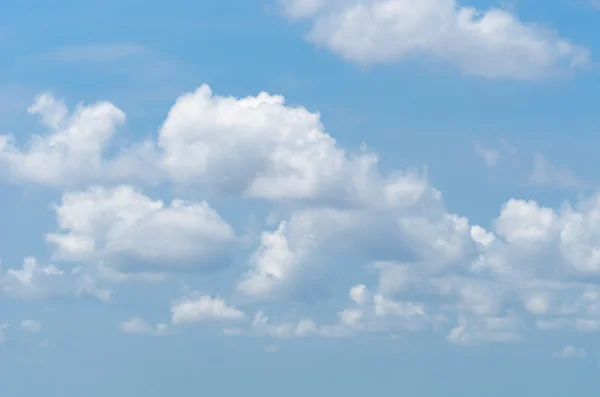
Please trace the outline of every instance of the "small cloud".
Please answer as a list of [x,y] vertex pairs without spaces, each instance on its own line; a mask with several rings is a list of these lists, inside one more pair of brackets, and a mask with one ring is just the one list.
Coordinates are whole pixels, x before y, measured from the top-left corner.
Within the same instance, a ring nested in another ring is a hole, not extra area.
[[168,336],[173,334],[170,328],[165,324],[158,324],[153,327],[153,326],[140,317],[135,316],[127,321],[121,323],[120,326],[121,331],[128,334],[139,335],[162,336]]
[[529,182],[535,186],[543,187],[562,188],[582,188],[589,187],[588,183],[576,175],[571,171],[563,167],[557,167],[549,162],[540,154],[535,154],[534,159],[533,170],[529,177]]
[[23,331],[31,333],[40,333],[42,329],[42,327],[41,323],[30,319],[21,322],[20,326]]
[[0,324],[0,344],[2,344],[6,339],[5,332],[8,328],[8,324],[4,323],[5,324]]
[[43,56],[43,58],[54,61],[70,63],[87,62],[112,62],[135,56],[145,55],[151,52],[148,48],[135,44],[122,43],[118,44],[99,44],[83,45],[67,46],[59,48]]
[[222,330],[222,334],[228,336],[239,336],[244,334],[243,330],[238,328],[227,328]]
[[276,353],[280,351],[280,347],[276,345],[269,345],[265,347],[265,352],[270,353]]
[[517,154],[518,150],[516,147],[508,143],[505,139],[501,139],[501,142],[505,149],[513,156]]
[[587,356],[587,352],[581,348],[577,348],[573,346],[565,346],[561,351],[554,353],[554,357],[562,359],[585,359]]
[[236,308],[228,305],[226,301],[218,296],[214,298],[210,296],[195,292],[174,303],[172,307],[172,323],[176,325],[195,323],[205,321],[217,320],[232,321],[239,321],[245,319],[245,314]]
[[482,159],[486,167],[492,167],[496,165],[500,157],[499,151],[493,149],[489,149],[477,143],[475,146],[475,151]]

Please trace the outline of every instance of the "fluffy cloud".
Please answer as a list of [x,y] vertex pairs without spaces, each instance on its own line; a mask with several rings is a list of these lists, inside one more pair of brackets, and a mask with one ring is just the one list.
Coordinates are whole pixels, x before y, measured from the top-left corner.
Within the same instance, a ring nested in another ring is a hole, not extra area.
[[[158,132],[157,142],[147,141],[125,147],[115,156],[108,156],[118,126],[125,122],[125,115],[111,103],[103,102],[87,106],[79,105],[71,115],[64,103],[48,94],[40,95],[30,109],[30,113],[41,114],[43,125],[51,131],[46,135],[34,137],[26,149],[20,149],[9,135],[0,138],[0,165],[6,170],[5,174],[13,181],[29,181],[45,185],[60,186],[95,182],[136,181],[151,183],[171,181],[204,188],[210,191],[276,200],[280,199],[351,200],[370,200],[369,189],[379,183],[375,169],[378,159],[373,153],[347,154],[324,129],[319,115],[301,107],[286,106],[284,97],[263,92],[254,97],[238,98],[214,95],[207,84],[178,98]],[[386,199],[393,200],[397,190],[404,187],[389,185]]]
[[311,319],[304,319],[297,322],[289,322],[278,324],[271,324],[268,317],[262,312],[258,312],[255,316],[252,325],[252,330],[260,335],[281,339],[296,338],[321,337],[325,337],[332,338],[349,336],[349,334],[346,328],[341,325],[319,326]]
[[39,115],[43,124],[50,132],[44,136],[34,136],[26,148],[20,149],[12,136],[0,136],[0,166],[8,172],[2,173],[15,181],[30,181],[45,185],[61,185],[65,183],[98,176],[102,169],[103,162],[102,155],[119,126],[125,122],[125,114],[107,101],[87,106],[79,105],[71,115],[64,102],[54,98],[51,94],[43,94],[36,97],[34,104],[28,110],[29,114]]
[[[350,289],[352,305],[340,312],[338,322],[326,330],[341,334],[357,332],[390,332],[400,329],[414,330],[431,328],[444,333],[449,341],[461,344],[475,344],[487,342],[508,342],[520,339],[522,330],[532,324],[543,330],[565,328],[583,332],[600,331],[600,289],[587,277],[597,275],[600,268],[595,253],[600,242],[594,228],[600,207],[600,195],[595,195],[579,202],[575,207],[565,204],[558,210],[544,207],[533,201],[509,200],[502,208],[490,231],[442,210],[434,211],[384,212],[384,216],[371,218],[373,209],[362,210],[359,217],[354,210],[312,209],[297,212],[274,232],[265,232],[251,262],[253,268],[237,286],[243,293],[263,299],[276,299],[305,283],[324,266],[358,255],[371,262],[370,267],[379,272],[379,282],[373,292],[366,285],[358,285]],[[270,325],[261,313],[254,322],[263,325],[265,335],[280,337],[303,336],[296,330],[297,324]],[[314,322],[305,322],[313,335],[325,335]],[[391,241],[398,251],[390,250],[385,239],[394,230]],[[383,252],[397,260],[380,260]],[[392,219],[393,229],[385,221]]]
[[455,0],[344,0],[324,1],[284,0],[285,9],[291,18],[311,19],[312,23],[307,39],[317,45],[328,49],[348,60],[365,65],[397,62],[416,57],[450,64],[469,74],[489,78],[538,79],[565,70],[569,70],[586,65],[589,60],[589,51],[566,40],[538,25],[522,22],[515,14],[495,7],[482,12],[471,6],[462,6]]
[[[70,117],[62,104],[50,98],[38,99],[37,108],[54,135],[34,140],[41,143],[24,152],[5,145],[1,157],[13,177],[49,184],[76,180],[111,181],[124,176],[138,182],[141,178],[134,165],[144,164],[160,178],[240,198],[263,198],[274,211],[275,223],[264,230],[236,287],[244,296],[265,301],[285,298],[336,271],[346,271],[338,264],[365,265],[379,277],[375,285],[360,284],[350,289],[348,307],[341,307],[333,323],[323,326],[310,319],[273,323],[260,311],[250,326],[255,334],[281,338],[317,336],[329,337],[346,336],[361,332],[387,333],[402,330],[434,329],[455,344],[517,341],[523,328],[534,325],[541,330],[565,328],[585,332],[600,331],[600,289],[587,279],[600,273],[600,237],[595,228],[600,216],[600,194],[558,209],[546,208],[533,201],[509,200],[487,230],[446,209],[441,194],[429,184],[426,173],[415,170],[380,172],[377,155],[364,148],[354,154],[343,149],[327,134],[318,113],[286,105],[283,98],[265,93],[245,98],[215,96],[206,85],[179,98],[160,129],[157,142],[145,142],[147,157],[135,152],[108,161],[103,155],[106,141],[113,135],[118,113],[108,103],[79,109]],[[39,266],[34,258],[27,258],[23,267],[0,273],[0,292],[5,295],[30,298],[61,294],[91,294],[102,300],[112,299],[111,285],[130,281],[157,281],[176,271],[216,268],[227,263],[238,239],[230,226],[206,203],[174,201],[168,204],[152,199],[127,184],[66,192],[56,209],[59,230],[46,236],[56,260],[77,264],[69,271]],[[228,304],[224,299],[195,293],[172,304],[171,325],[217,321],[244,323],[245,312]],[[157,335],[168,331],[161,325],[153,326],[136,316],[120,326],[124,332]],[[41,153],[52,153],[51,177],[40,177],[22,167]],[[78,136],[93,126],[105,128],[103,141],[96,144]],[[320,7],[318,1],[296,12],[310,14]],[[58,149],[51,142],[66,142],[68,150]],[[114,173],[117,160],[123,167],[118,175]]]
[[20,325],[21,329],[24,331],[31,333],[37,333],[41,332],[42,328],[42,324],[38,322],[30,319],[28,320],[23,320]]
[[389,260],[404,261],[409,260],[422,262],[432,269],[440,269],[455,266],[476,251],[475,244],[470,235],[470,228],[466,219],[445,212],[438,192],[431,188],[424,179],[411,174],[399,174],[387,181],[372,184],[369,193],[374,200],[356,201],[354,206],[349,208],[332,207],[308,208],[295,211],[289,220],[281,222],[276,230],[263,232],[260,245],[251,258],[251,269],[238,284],[239,290],[252,297],[263,299],[277,298],[283,291],[289,291],[308,279],[326,270],[327,264],[351,258],[360,258],[367,262]]
[[211,296],[195,293],[174,303],[171,310],[172,314],[172,323],[176,325],[181,325],[200,322],[211,321],[239,321],[245,319],[245,314],[236,308],[228,305],[226,301],[220,297],[212,298]]
[[344,326],[350,331],[388,332],[392,329],[418,330],[431,323],[432,319],[428,316],[422,303],[405,301],[395,301],[380,293],[373,294],[366,286],[361,284],[351,288],[349,294],[353,304],[338,314],[340,324]]
[[195,91],[181,96],[172,108],[159,133],[158,146],[163,152],[162,166],[175,181],[202,185],[218,191],[270,199],[309,199],[313,198],[332,199],[368,180],[368,174],[373,158],[367,157],[349,158],[330,135],[325,132],[318,113],[311,113],[306,108],[286,106],[284,97],[263,92],[256,96],[240,98],[214,96],[209,86],[204,85]]
[[78,262],[91,262],[104,261],[117,267],[129,269],[143,268],[172,270],[198,268],[202,269],[218,267],[228,262],[232,247],[236,240],[233,230],[206,202],[188,203],[176,200],[169,205],[151,199],[129,186],[120,186],[113,188],[91,188],[85,191],[64,194],[61,203],[56,209],[59,232],[47,235],[47,240],[55,249],[55,259]]
[[154,326],[151,325],[141,318],[136,316],[131,318],[128,320],[121,323],[120,326],[121,331],[128,334],[140,335],[163,336],[167,336],[172,334],[171,330],[167,324],[158,324]]

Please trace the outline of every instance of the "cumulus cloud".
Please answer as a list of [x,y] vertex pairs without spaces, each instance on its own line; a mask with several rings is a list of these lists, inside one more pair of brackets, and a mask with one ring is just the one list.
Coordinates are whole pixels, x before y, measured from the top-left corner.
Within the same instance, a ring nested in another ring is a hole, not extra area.
[[[306,274],[315,271],[315,264],[320,263],[324,266],[344,259],[342,247],[352,256],[359,254],[372,261],[371,267],[380,273],[379,282],[374,291],[362,284],[352,287],[349,294],[352,304],[339,313],[338,321],[327,330],[349,335],[354,332],[389,332],[400,329],[419,330],[430,328],[445,332],[448,341],[460,344],[478,344],[488,342],[508,342],[521,339],[522,330],[533,321],[541,331],[564,328],[582,332],[600,331],[600,290],[589,277],[594,277],[600,270],[595,252],[600,243],[593,228],[600,206],[600,195],[593,195],[573,206],[565,204],[558,210],[541,206],[537,202],[511,199],[503,206],[490,231],[443,211],[427,216],[391,212],[386,217],[376,218],[381,226],[373,240],[359,233],[370,229],[366,221],[348,222],[355,213],[342,211],[330,219],[322,209],[315,215],[294,219],[280,227],[275,234],[268,232],[263,236],[259,250],[255,252],[251,270],[238,286],[244,293],[266,299],[277,299],[294,288],[294,282],[308,282]],[[405,243],[411,247],[410,256],[403,250],[386,252],[412,260],[377,260],[378,251],[373,255],[364,248],[388,233],[383,219],[393,219],[396,226],[409,225],[394,235],[395,246]],[[296,323],[286,323],[280,326],[270,324],[261,313],[254,322],[264,325],[264,334],[276,337],[299,336]],[[324,335],[316,324],[309,320],[307,327],[313,335]]]
[[138,335],[163,336],[167,336],[172,334],[172,331],[167,324],[157,324],[153,326],[140,317],[134,316],[128,320],[121,323],[119,327],[123,333]]
[[319,326],[313,320],[308,318],[295,322],[288,322],[277,324],[270,323],[269,318],[261,311],[255,315],[252,325],[252,330],[260,335],[281,339],[319,337],[333,338],[350,336],[347,329],[341,325],[337,324],[325,326]]
[[317,46],[326,48],[350,61],[365,65],[400,62],[413,58],[427,59],[452,65],[467,74],[488,78],[523,79],[537,79],[585,66],[589,61],[589,51],[562,38],[548,29],[533,23],[521,21],[518,16],[508,10],[493,8],[483,11],[470,6],[463,6],[455,0],[344,0],[324,1],[284,0],[284,8],[288,16],[295,19],[307,19],[313,22],[306,38]]
[[101,156],[118,127],[125,122],[125,114],[107,101],[87,106],[79,105],[71,115],[63,101],[56,99],[50,94],[42,94],[37,96],[34,103],[27,111],[32,114],[39,115],[44,126],[51,131],[47,136],[34,136],[27,148],[20,149],[12,136],[0,136],[0,165],[9,171],[5,174],[16,180],[25,180],[50,185],[61,184],[65,180],[77,179],[98,172],[102,161]]
[[[600,275],[599,236],[595,227],[600,216],[600,194],[558,208],[547,208],[534,201],[508,200],[487,229],[447,210],[440,192],[430,185],[426,172],[415,170],[381,172],[377,155],[365,148],[354,154],[342,148],[326,131],[317,112],[286,105],[283,97],[264,93],[244,99],[214,95],[207,85],[178,99],[160,129],[157,142],[147,142],[147,166],[158,178],[236,197],[259,198],[284,215],[264,229],[235,288],[246,297],[264,301],[285,299],[317,280],[325,279],[343,263],[364,264],[379,278],[373,285],[359,284],[350,289],[348,307],[341,307],[330,325],[320,325],[310,318],[273,323],[260,311],[250,325],[251,333],[279,338],[348,336],[355,333],[434,329],[455,344],[516,341],[527,324],[535,324],[539,330],[568,329],[584,332],[600,331],[600,289],[588,278]],[[32,298],[61,294],[91,294],[102,300],[111,300],[113,284],[131,281],[160,281],[173,272],[218,268],[228,263],[238,240],[232,228],[206,202],[156,201],[127,184],[67,191],[55,208],[59,230],[46,235],[56,261],[77,264],[67,272],[54,266],[42,267],[32,258],[26,259],[23,268],[0,272],[0,291],[3,295]],[[37,100],[45,125],[54,132],[26,150],[4,146],[0,156],[11,176],[50,185],[77,180],[114,180],[114,168],[104,155],[105,140],[112,137],[117,112],[107,104],[77,109],[70,117],[62,104],[48,98]],[[245,324],[246,314],[223,299],[195,292],[172,304],[171,326],[210,321]],[[135,317],[120,325],[124,332],[157,335],[168,330]],[[140,182],[140,173],[131,171],[141,158],[135,152],[129,161],[123,153],[119,161],[125,165],[119,175]],[[42,164],[49,158],[50,177],[41,177],[35,172],[26,173],[27,164]],[[101,142],[86,138],[92,125],[107,137]],[[319,2],[296,13],[321,12]],[[92,124],[78,125],[79,117]]]
[[216,268],[228,263],[232,246],[237,242],[232,228],[205,202],[191,203],[175,200],[169,206],[160,201],[155,201],[129,186],[118,186],[113,188],[94,187],[82,192],[72,192],[64,194],[60,205],[56,207],[57,219],[60,231],[46,235],[47,241],[55,248],[54,257],[58,260],[77,262],[89,262],[104,261],[117,267],[159,270]]
[[587,353],[585,349],[579,348],[569,345],[564,347],[561,351],[554,353],[554,357],[562,359],[584,359],[587,357]]
[[239,321],[245,319],[245,314],[233,306],[229,306],[225,300],[219,297],[214,298],[208,295],[204,295],[199,293],[194,293],[178,301],[173,304],[171,309],[172,315],[171,320],[174,325],[182,325],[201,322],[220,321]]
[[[262,235],[259,247],[251,257],[251,269],[238,284],[238,289],[248,295],[258,299],[273,299],[293,289],[313,276],[327,270],[327,265],[348,258],[361,258],[367,262],[387,260],[403,261],[407,260],[422,261],[432,268],[444,268],[454,266],[476,250],[475,243],[470,236],[470,228],[466,219],[445,212],[439,193],[430,187],[425,180],[412,176],[399,175],[389,182],[383,182],[379,190],[379,196],[375,196],[376,190],[368,190],[375,198],[353,208],[345,209],[337,207],[304,209],[295,211],[288,221],[282,221],[275,231],[265,231]],[[393,190],[392,197],[386,195]]]
[[349,158],[343,149],[339,148],[333,138],[325,132],[318,113],[313,113],[302,107],[286,106],[284,97],[263,92],[258,95],[244,98],[223,97],[214,95],[206,84],[195,91],[181,96],[171,109],[159,133],[158,146],[163,152],[162,166],[174,180],[187,183],[200,183],[214,190],[268,199],[298,199],[325,198],[334,199],[337,195],[355,187],[352,183],[354,177],[358,184],[366,179],[372,159],[368,157]]

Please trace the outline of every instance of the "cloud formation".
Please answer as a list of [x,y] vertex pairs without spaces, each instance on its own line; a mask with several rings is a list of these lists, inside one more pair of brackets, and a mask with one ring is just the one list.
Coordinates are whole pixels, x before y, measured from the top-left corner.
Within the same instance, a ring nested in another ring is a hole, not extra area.
[[60,231],[46,235],[46,239],[54,249],[54,259],[73,262],[103,262],[121,269],[148,269],[156,271],[166,270],[216,268],[228,263],[236,238],[232,228],[205,202],[191,203],[175,200],[169,205],[151,199],[130,186],[118,186],[113,188],[94,187],[81,192],[70,192],[63,195],[61,204],[56,207],[57,221]]
[[312,24],[306,36],[307,40],[339,55],[346,60],[363,65],[394,63],[417,58],[448,64],[467,74],[487,78],[534,80],[577,69],[588,64],[590,55],[587,49],[572,43],[546,28],[533,23],[521,21],[518,16],[508,10],[493,8],[483,11],[470,6],[463,6],[455,0],[335,0],[331,1],[315,0],[283,0],[284,10],[291,19],[308,19]]
[[[307,337],[345,337],[362,333],[388,334],[403,331],[435,331],[452,343],[465,344],[521,340],[526,329],[545,331],[563,328],[586,333],[600,330],[600,290],[592,279],[600,274],[600,236],[595,227],[600,217],[600,195],[594,194],[554,210],[531,200],[508,199],[486,229],[447,209],[441,193],[431,185],[425,172],[413,169],[381,172],[378,155],[364,147],[354,153],[340,146],[327,132],[318,114],[299,106],[287,106],[284,97],[267,93],[241,98],[215,95],[206,84],[175,101],[155,140],[137,143],[110,158],[106,150],[125,115],[109,102],[78,108],[70,114],[62,102],[49,96],[38,97],[32,111],[40,114],[51,134],[33,139],[34,145],[21,150],[7,139],[0,151],[0,162],[9,180],[58,187],[69,186],[55,207],[57,230],[46,235],[56,266],[40,266],[35,258],[26,258],[23,267],[0,272],[0,293],[15,298],[42,298],[60,295],[91,295],[105,301],[113,299],[113,285],[129,282],[159,282],[171,276],[225,267],[240,243],[236,230],[205,201],[172,200],[170,204],[142,193],[148,185],[183,186],[200,195],[258,203],[271,212],[250,254],[233,287],[249,308],[232,306],[224,297],[193,293],[172,304],[170,326],[152,325],[136,316],[120,325],[124,333],[162,335],[175,326],[196,323],[238,324],[242,332],[278,338]],[[283,304],[299,296],[298,292],[349,268],[366,269],[378,280],[347,285],[348,299],[323,326],[311,318],[272,320],[251,304]]]

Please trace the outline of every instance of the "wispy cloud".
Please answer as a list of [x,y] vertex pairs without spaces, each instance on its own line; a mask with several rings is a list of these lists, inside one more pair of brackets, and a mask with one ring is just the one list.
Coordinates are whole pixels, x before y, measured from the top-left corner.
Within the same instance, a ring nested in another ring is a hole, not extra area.
[[98,44],[82,45],[66,46],[58,48],[50,52],[42,57],[46,59],[61,62],[112,62],[135,56],[143,55],[151,53],[151,50],[141,45],[129,43],[116,43],[112,44]]
[[561,351],[554,353],[554,358],[567,359],[584,359],[588,356],[586,350],[572,346],[565,346]]
[[492,149],[487,148],[476,142],[475,147],[475,151],[477,155],[481,157],[486,167],[492,167],[496,165],[500,157],[500,154],[498,150]]
[[540,154],[535,154],[533,161],[533,169],[529,177],[529,182],[536,186],[542,187],[565,188],[584,188],[589,187],[589,184],[584,180],[576,175],[570,170],[561,166],[556,166],[546,160],[544,156]]
[[280,351],[280,350],[279,346],[275,345],[269,345],[265,347],[265,352],[270,353],[276,353]]

